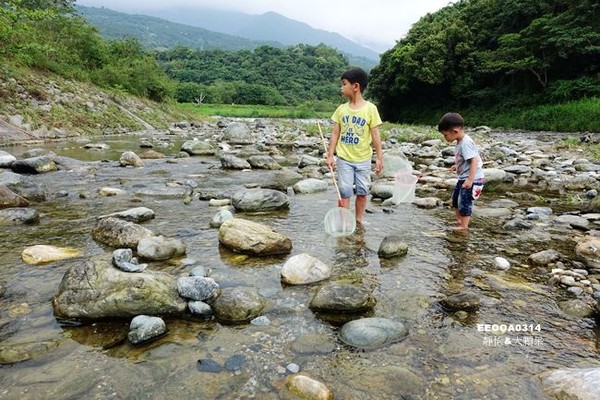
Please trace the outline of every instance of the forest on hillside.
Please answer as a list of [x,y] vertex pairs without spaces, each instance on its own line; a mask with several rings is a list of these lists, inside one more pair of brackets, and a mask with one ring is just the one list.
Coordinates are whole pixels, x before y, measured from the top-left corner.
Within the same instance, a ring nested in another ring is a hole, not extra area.
[[296,105],[307,102],[322,102],[333,104],[340,101],[339,80],[341,75],[349,66],[345,57],[338,51],[325,45],[311,46],[303,44],[282,49],[265,45],[252,50],[242,50],[234,52],[219,50],[200,51],[179,47],[175,49],[158,53],[157,59],[168,75],[177,82],[176,99],[181,102],[194,102],[197,98],[209,103],[223,103],[273,105]]
[[[453,109],[467,115],[470,122],[517,128],[600,132],[600,2],[596,0],[460,0],[436,12],[422,17],[394,47],[383,54],[379,64],[371,70],[371,80],[365,96],[377,104],[384,119],[393,122],[433,124],[442,112]],[[159,52],[148,52],[136,39],[108,40],[76,13],[73,0],[3,0],[0,4],[0,73],[9,77],[21,68],[28,68],[38,74],[47,72],[161,102],[192,102],[308,106],[322,110],[333,110],[339,102],[339,76],[351,65],[340,52],[324,45],[313,46],[300,44],[286,48],[277,48],[266,45],[252,50],[228,51],[215,49],[202,50],[179,47]]]
[[434,13],[421,18],[395,46],[383,54],[379,64],[371,72],[371,93],[376,99],[384,118],[388,120],[415,121],[431,110],[475,108],[495,112],[544,104],[554,104],[587,98],[597,98],[600,103],[600,2],[596,0],[461,0]]

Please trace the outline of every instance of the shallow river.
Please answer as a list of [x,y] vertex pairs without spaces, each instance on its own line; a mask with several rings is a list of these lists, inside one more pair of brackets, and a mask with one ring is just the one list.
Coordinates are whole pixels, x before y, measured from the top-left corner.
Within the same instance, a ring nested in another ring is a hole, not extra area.
[[[143,195],[146,188],[164,187],[165,183],[195,180],[202,191],[219,193],[270,180],[274,171],[222,171],[218,159],[210,157],[146,161],[143,169],[119,168],[115,161],[124,150],[139,150],[137,137],[101,139],[112,146],[108,151],[84,150],[78,142],[36,146],[82,160],[114,160],[100,163],[95,174],[55,172],[30,177],[36,182],[45,184],[50,194],[66,190],[68,197],[50,197],[47,201],[33,205],[41,214],[39,225],[4,228],[0,232],[0,280],[7,289],[0,301],[0,347],[30,348],[31,359],[0,366],[0,399],[294,399],[285,388],[286,366],[295,362],[302,372],[330,386],[337,399],[492,399],[545,398],[535,375],[552,368],[600,366],[600,354],[596,320],[571,318],[560,312],[555,302],[567,297],[564,291],[546,285],[547,272],[525,266],[529,253],[555,247],[568,256],[575,246],[558,232],[548,241],[525,240],[501,229],[496,220],[474,218],[469,235],[455,234],[446,228],[453,218],[450,209],[425,210],[406,204],[388,212],[376,203],[370,203],[366,228],[350,237],[336,239],[325,235],[322,217],[336,203],[333,189],[318,194],[292,196],[289,212],[236,215],[269,225],[292,240],[293,254],[308,253],[333,266],[333,279],[360,282],[374,291],[378,303],[371,315],[405,322],[411,332],[404,341],[371,351],[355,351],[338,340],[337,330],[349,317],[314,314],[307,306],[318,285],[282,286],[279,271],[288,256],[268,258],[240,256],[218,246],[217,231],[207,225],[218,209],[196,198],[187,206],[182,199]],[[62,326],[53,315],[51,301],[66,270],[77,261],[72,260],[39,266],[26,265],[20,258],[24,247],[41,244],[82,248],[86,258],[109,253],[113,250],[93,242],[90,233],[97,216],[140,206],[152,208],[157,217],[143,225],[161,235],[180,238],[187,246],[186,258],[150,264],[149,268],[166,271],[178,276],[187,274],[193,261],[213,270],[211,275],[221,287],[254,286],[269,301],[264,313],[272,323],[268,326],[225,326],[213,321],[167,319],[168,335],[137,348],[126,342],[129,321],[107,321],[85,326]],[[481,309],[461,319],[444,311],[437,303],[443,296],[464,291],[476,292],[481,298]],[[399,234],[409,246],[408,256],[393,260],[380,260],[376,254],[381,240],[389,234]],[[480,330],[479,324],[526,325],[534,331],[497,335]],[[201,372],[197,366],[198,359],[212,359],[221,365],[242,364],[219,373]],[[98,197],[97,189],[108,186],[127,190],[126,196]],[[509,259],[513,267],[505,273],[492,267],[495,255]],[[159,150],[170,156],[176,154],[180,143]],[[480,199],[481,207],[501,195],[492,193]],[[26,147],[4,148],[19,158]],[[450,193],[441,192],[436,194],[445,200]]]

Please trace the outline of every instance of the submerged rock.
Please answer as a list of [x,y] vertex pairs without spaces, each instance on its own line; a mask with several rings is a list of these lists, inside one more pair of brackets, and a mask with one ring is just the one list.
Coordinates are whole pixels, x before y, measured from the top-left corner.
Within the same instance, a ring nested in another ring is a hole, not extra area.
[[37,265],[57,261],[64,260],[81,256],[83,254],[81,250],[73,248],[62,247],[58,247],[47,245],[37,245],[31,246],[23,250],[22,255],[23,261],[29,264]]
[[285,385],[290,392],[303,399],[318,400],[333,400],[334,398],[333,392],[323,383],[307,376],[299,374],[288,377]]
[[460,293],[458,294],[452,295],[440,301],[440,304],[445,308],[451,311],[457,311],[461,310],[468,311],[473,311],[478,309],[480,305],[480,298],[476,294],[470,293]]
[[350,284],[330,283],[321,287],[313,297],[309,305],[311,310],[335,313],[339,312],[350,313],[355,313],[367,311],[373,309],[377,302],[371,291],[365,288]]
[[600,368],[567,368],[557,369],[541,373],[538,377],[546,394],[555,398],[574,400],[593,400],[600,399]]
[[378,250],[379,257],[384,258],[390,258],[407,255],[408,251],[408,245],[397,235],[387,235],[382,241]]
[[237,287],[233,288],[225,288],[215,302],[213,306],[215,315],[220,322],[233,324],[246,323],[259,316],[266,304],[266,299],[259,295],[255,288],[245,287]]
[[400,322],[384,318],[364,318],[348,322],[343,325],[340,331],[340,339],[345,343],[351,346],[363,349],[372,349],[403,340],[408,334],[408,329]]
[[37,210],[31,208],[18,207],[14,208],[9,208],[0,210],[0,225],[28,224],[34,224],[39,222],[39,214]]

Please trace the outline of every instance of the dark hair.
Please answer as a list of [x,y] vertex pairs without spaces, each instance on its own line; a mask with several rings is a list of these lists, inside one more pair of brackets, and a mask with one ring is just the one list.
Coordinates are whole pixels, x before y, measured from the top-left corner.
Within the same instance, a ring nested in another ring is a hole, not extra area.
[[452,112],[448,112],[442,117],[437,126],[438,131],[441,132],[450,130],[454,128],[464,128],[464,121],[461,115],[457,113]]
[[361,93],[367,88],[368,82],[368,74],[363,69],[359,68],[353,68],[346,71],[341,77],[342,81],[344,79],[348,80],[352,84],[357,83],[359,84]]

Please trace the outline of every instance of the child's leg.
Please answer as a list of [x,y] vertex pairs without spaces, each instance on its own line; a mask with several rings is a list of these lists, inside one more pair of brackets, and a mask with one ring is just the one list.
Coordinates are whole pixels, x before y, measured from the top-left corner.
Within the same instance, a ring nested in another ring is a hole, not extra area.
[[367,201],[367,196],[365,195],[357,195],[356,197],[355,206],[356,220],[357,222],[362,224],[362,220],[366,209]]
[[350,199],[353,194],[354,170],[351,164],[344,160],[338,157],[336,164],[337,176],[337,180],[340,194],[342,198],[342,205],[346,208],[350,208]]
[[355,207],[356,221],[362,225],[364,215],[368,201],[367,196],[369,193],[371,181],[370,179],[371,171],[371,160],[354,164],[355,172],[354,179],[354,183],[356,195]]
[[459,197],[461,188],[464,181],[459,180],[456,185],[452,193],[451,200],[451,206],[454,210],[455,216],[455,220],[458,225],[460,225],[461,220],[460,219],[461,216],[459,210]]
[[469,224],[470,220],[470,216],[459,216],[458,223],[458,228],[461,229],[468,229]]
[[472,213],[473,207],[472,187],[467,189],[461,187],[459,190],[457,214],[457,221],[459,229],[468,229],[470,218]]

